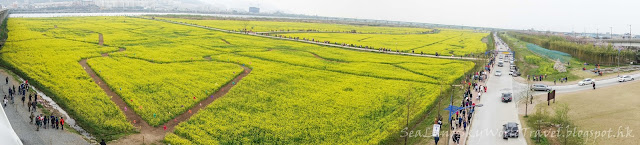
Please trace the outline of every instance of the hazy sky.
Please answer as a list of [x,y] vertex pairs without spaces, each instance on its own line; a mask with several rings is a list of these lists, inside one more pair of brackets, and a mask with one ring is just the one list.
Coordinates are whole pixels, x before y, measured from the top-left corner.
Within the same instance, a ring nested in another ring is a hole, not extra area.
[[581,34],[586,28],[586,32],[596,32],[597,28],[602,33],[609,32],[612,26],[614,33],[629,33],[629,25],[632,25],[633,35],[640,34],[640,0],[202,0],[212,3],[222,3],[229,8],[247,9],[247,6],[256,6],[261,7],[262,11],[270,11],[279,10],[291,13],[325,16],[392,20],[473,26],[520,29],[526,29],[533,28],[539,30],[563,31],[568,32],[575,31]]

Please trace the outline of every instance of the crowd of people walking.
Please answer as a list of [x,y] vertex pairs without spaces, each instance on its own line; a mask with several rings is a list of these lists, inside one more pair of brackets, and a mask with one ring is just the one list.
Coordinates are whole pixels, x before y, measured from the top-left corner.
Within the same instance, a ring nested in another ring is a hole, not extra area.
[[41,102],[39,99],[37,94],[33,91],[29,91],[29,85],[28,81],[21,82],[17,87],[9,84],[9,79],[10,78],[6,77],[4,86],[8,88],[3,100],[4,106],[2,107],[6,107],[10,99],[11,104],[16,108],[20,106],[14,103],[14,98],[21,98],[22,102],[22,106],[26,108],[29,113],[29,124],[35,124],[35,130],[38,131],[42,128],[45,129],[49,128],[50,129],[57,129],[64,130],[64,118],[61,116],[56,116],[52,113],[46,114],[37,112],[38,106]]
[[[460,103],[461,107],[466,108],[455,112],[455,116],[450,117],[451,131],[451,141],[455,144],[461,144],[463,134],[467,133],[468,128],[470,128],[471,124],[472,117],[475,111],[476,102],[480,101],[482,94],[487,92],[488,88],[485,84],[488,77],[495,62],[495,58],[492,58],[487,65],[485,65],[483,70],[474,72],[472,74],[466,75],[464,81],[463,79],[464,91],[463,98]],[[474,98],[474,94],[475,95],[475,101]]]

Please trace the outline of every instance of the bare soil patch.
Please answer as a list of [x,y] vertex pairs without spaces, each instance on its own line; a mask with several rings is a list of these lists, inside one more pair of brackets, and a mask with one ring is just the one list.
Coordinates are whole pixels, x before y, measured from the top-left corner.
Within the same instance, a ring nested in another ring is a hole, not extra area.
[[[570,109],[569,116],[571,121],[575,123],[581,131],[607,132],[611,129],[611,133],[606,136],[597,138],[593,136],[585,137],[586,144],[637,144],[640,140],[640,135],[632,131],[640,129],[640,104],[640,100],[638,94],[640,94],[640,81],[633,81],[617,85],[600,88],[593,90],[587,90],[563,94],[557,94],[557,98],[556,103],[566,103]],[[547,107],[545,95],[534,96],[534,105],[537,107],[542,107],[552,111],[554,103]],[[519,104],[520,115],[524,115],[524,104]],[[529,111],[530,115],[535,110],[534,107],[529,106]],[[631,136],[627,136],[628,130],[629,132]],[[622,132],[622,136],[618,135]]]

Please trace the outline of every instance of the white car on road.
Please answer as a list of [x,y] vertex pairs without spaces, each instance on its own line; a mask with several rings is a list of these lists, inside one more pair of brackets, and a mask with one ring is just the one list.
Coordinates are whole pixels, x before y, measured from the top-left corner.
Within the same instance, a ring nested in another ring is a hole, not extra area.
[[626,75],[618,77],[618,82],[623,82],[630,81],[634,80],[634,78],[628,75]]
[[495,76],[501,76],[501,74],[502,76],[501,71],[495,71],[494,75],[495,73]]
[[594,84],[595,80],[590,78],[587,78],[579,82],[578,83],[579,86],[587,85]]

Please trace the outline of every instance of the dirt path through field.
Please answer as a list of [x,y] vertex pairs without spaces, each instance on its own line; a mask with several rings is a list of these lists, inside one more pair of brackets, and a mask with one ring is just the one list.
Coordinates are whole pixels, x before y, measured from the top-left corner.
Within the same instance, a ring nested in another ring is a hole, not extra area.
[[[368,52],[372,52],[389,54],[400,55],[412,56],[425,57],[437,58],[448,59],[471,60],[485,60],[485,58],[480,58],[457,56],[438,56],[426,54],[408,53],[403,52],[383,51],[376,49],[361,48],[359,47],[344,46],[340,44],[319,42],[312,41],[285,37],[278,37],[254,32],[248,33],[238,31],[234,31],[211,27],[199,25],[180,22],[157,19],[148,18],[131,16],[133,18],[137,18],[158,21],[176,24],[188,26],[196,27],[204,29],[218,31],[228,33],[247,35],[261,37],[276,39],[283,40],[293,41],[318,45],[325,46],[341,48],[356,50]],[[450,38],[422,46],[410,49],[408,50],[413,50],[431,45],[454,38],[460,36],[456,36]]]
[[[130,135],[109,143],[110,144],[124,144],[128,145],[133,144],[148,144],[152,143],[161,144],[165,134],[173,131],[178,124],[189,119],[193,115],[210,104],[215,100],[225,95],[234,86],[234,83],[229,83],[224,85],[216,92],[190,109],[192,113],[186,112],[177,116],[166,123],[157,127],[151,126],[137,114],[133,110],[129,109],[125,111],[125,107],[130,108],[119,95],[112,90],[110,88],[91,68],[87,63],[87,59],[84,59],[79,62],[80,64],[98,86],[100,86],[111,99],[126,116],[127,120],[137,128],[140,133]],[[236,84],[251,72],[251,69],[245,66],[240,66],[245,70],[232,80]],[[108,56],[108,54],[103,54],[103,56]],[[208,56],[207,60],[212,60]],[[163,127],[166,126],[166,131]],[[125,51],[121,49],[120,51]]]

